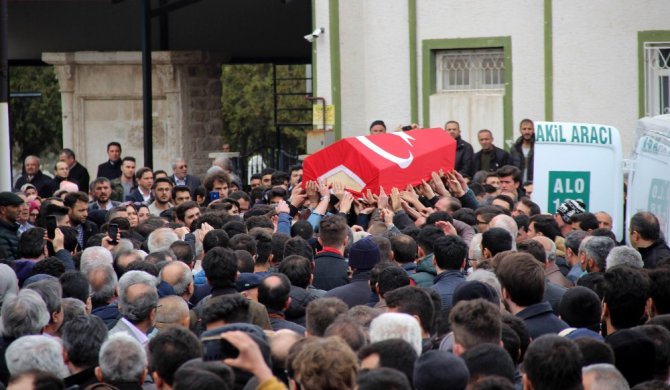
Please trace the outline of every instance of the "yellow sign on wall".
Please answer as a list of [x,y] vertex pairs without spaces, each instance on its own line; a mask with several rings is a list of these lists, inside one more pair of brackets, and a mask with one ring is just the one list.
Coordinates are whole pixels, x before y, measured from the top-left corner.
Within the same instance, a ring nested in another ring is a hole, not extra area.
[[[319,104],[313,104],[313,125],[317,128],[323,127],[323,115],[324,109],[323,105]],[[326,116],[325,125],[328,126],[333,126],[335,121],[335,105],[325,105]]]

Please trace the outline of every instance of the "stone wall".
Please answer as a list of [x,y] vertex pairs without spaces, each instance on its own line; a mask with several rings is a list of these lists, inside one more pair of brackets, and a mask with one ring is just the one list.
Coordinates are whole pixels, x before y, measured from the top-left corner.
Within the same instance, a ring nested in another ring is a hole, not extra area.
[[[122,144],[123,156],[135,156],[138,167],[143,166],[143,122],[141,52],[76,52],[72,53],[44,53],[42,57],[45,62],[54,65],[59,83],[62,99],[63,131],[63,146],[72,148],[76,152],[78,160],[87,167],[93,177],[98,165],[106,160],[106,144],[115,140]],[[221,94],[220,76],[222,59],[205,52],[153,52],[152,56],[153,168],[165,170],[171,174],[171,161],[181,155],[188,161],[190,173],[202,176],[210,165],[209,152],[219,151],[222,143]]]

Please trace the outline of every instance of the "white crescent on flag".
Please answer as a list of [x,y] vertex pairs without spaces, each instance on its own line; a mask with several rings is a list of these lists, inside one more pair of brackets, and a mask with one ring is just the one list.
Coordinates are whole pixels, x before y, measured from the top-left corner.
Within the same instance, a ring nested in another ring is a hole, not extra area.
[[[356,139],[360,141],[364,145],[371,150],[380,156],[398,165],[402,170],[410,166],[414,158],[414,157],[411,151],[409,152],[409,156],[406,158],[399,157],[388,152],[377,145],[371,141],[371,137],[361,136],[357,136]],[[416,139],[410,136],[410,135],[403,132],[394,132],[389,134],[398,136],[405,141],[408,145],[413,146],[409,139],[414,140]]]

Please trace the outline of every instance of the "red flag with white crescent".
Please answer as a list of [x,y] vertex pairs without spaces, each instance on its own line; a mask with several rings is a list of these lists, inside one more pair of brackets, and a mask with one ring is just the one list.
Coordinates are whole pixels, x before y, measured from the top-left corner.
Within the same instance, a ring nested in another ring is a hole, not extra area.
[[348,190],[358,196],[370,189],[377,195],[381,186],[388,194],[394,186],[402,190],[407,184],[418,185],[422,180],[429,180],[431,172],[440,170],[451,171],[455,165],[456,142],[450,135],[440,128],[433,128],[345,138],[306,158],[303,165],[303,182],[322,179],[328,183],[335,182],[342,182]]

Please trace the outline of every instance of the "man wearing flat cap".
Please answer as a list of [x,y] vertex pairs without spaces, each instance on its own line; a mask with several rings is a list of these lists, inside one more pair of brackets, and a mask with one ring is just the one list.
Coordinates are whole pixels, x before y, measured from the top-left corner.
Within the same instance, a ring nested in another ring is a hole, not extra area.
[[25,202],[19,196],[11,192],[0,192],[0,259],[16,259],[18,243],[19,239],[18,230],[20,226],[17,221],[20,211],[20,206]]

